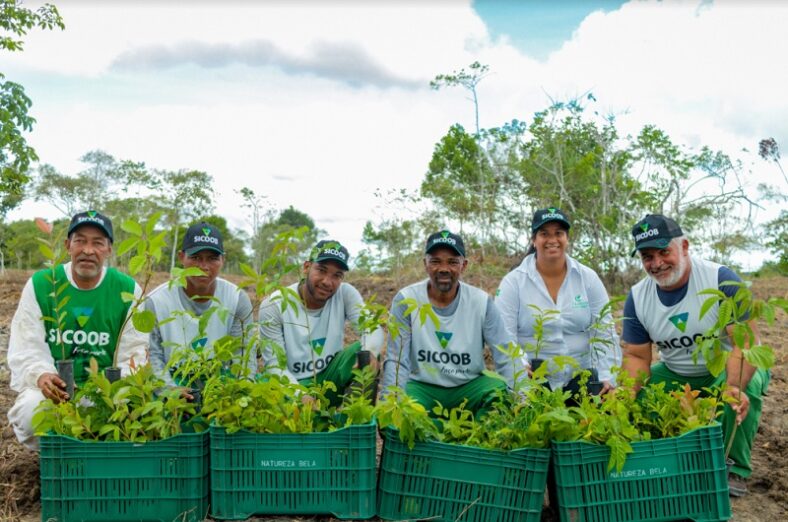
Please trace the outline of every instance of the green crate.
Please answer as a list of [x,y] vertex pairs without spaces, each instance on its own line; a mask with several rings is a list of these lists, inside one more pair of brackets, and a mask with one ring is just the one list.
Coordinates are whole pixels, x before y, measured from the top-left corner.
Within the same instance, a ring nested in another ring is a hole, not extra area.
[[450,522],[460,519],[464,522],[520,522],[540,520],[550,455],[550,449],[522,449],[506,452],[454,444],[435,442],[417,443],[411,451],[400,441],[397,431],[383,430],[384,445],[379,482],[379,500],[378,513],[381,518],[390,520],[419,519]]
[[40,437],[40,465],[42,522],[105,522],[109,521],[180,522],[194,522],[203,520],[207,514],[209,497],[209,441],[208,432],[180,434],[165,440],[143,443],[121,442],[87,442],[55,434]]
[[332,432],[299,434],[256,434],[244,430],[228,435],[223,428],[211,426],[211,516],[220,519],[245,519],[256,514],[331,514],[337,518],[350,519],[370,518],[375,515],[376,454],[376,423],[350,426]]
[[611,450],[606,446],[580,442],[553,443],[552,448],[559,510],[562,522],[664,521],[682,519],[701,521],[721,521],[730,519],[731,515],[722,433],[719,424],[694,430],[678,437],[632,443],[634,452],[628,455],[622,471],[606,471]]

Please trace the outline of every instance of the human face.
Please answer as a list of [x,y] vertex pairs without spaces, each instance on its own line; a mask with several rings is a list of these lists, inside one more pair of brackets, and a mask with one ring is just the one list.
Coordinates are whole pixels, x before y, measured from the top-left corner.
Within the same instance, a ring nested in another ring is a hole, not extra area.
[[442,294],[454,293],[459,283],[460,276],[464,271],[468,263],[467,259],[461,256],[451,249],[447,248],[437,247],[429,253],[425,255],[424,262],[425,268],[430,281],[431,288]]
[[666,290],[673,290],[685,284],[689,276],[689,265],[688,242],[686,239],[680,242],[672,241],[666,248],[645,248],[640,251],[641,261],[646,272],[660,287]]
[[568,244],[568,236],[567,231],[559,222],[548,222],[539,228],[534,234],[533,243],[536,250],[537,259],[544,260],[563,259],[565,255]]
[[112,251],[112,245],[102,229],[89,225],[82,225],[73,231],[65,242],[65,246],[70,256],[72,264],[72,273],[75,282],[79,288],[87,289],[95,287],[100,278],[105,261]]
[[200,296],[209,297],[214,295],[216,280],[223,266],[224,256],[211,249],[205,249],[189,255],[182,251],[178,253],[179,259],[184,268],[197,267],[205,274],[202,276],[193,276],[187,277],[186,294],[190,297]]
[[339,264],[332,261],[313,262],[308,261],[303,264],[304,284],[302,285],[303,291],[303,297],[308,308],[313,309],[322,308],[325,304],[337,291],[345,276],[345,271]]

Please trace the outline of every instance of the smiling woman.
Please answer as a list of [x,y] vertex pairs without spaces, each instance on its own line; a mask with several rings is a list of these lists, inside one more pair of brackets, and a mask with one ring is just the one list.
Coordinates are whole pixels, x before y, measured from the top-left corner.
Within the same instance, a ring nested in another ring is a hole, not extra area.
[[[503,278],[496,299],[508,331],[524,347],[539,346],[539,353],[529,352],[529,361],[534,371],[540,362],[535,358],[544,354],[550,363],[548,381],[553,388],[562,387],[569,391],[576,391],[575,369],[553,365],[551,361],[558,356],[572,356],[582,368],[591,369],[592,379],[602,381],[602,394],[615,384],[611,368],[620,364],[620,351],[615,333],[611,328],[600,328],[599,325],[612,324],[610,316],[605,307],[610,300],[598,275],[592,270],[570,257],[566,252],[569,244],[568,233],[571,226],[567,217],[560,209],[552,207],[535,211],[532,222],[532,246],[522,264]],[[591,346],[591,339],[604,339],[609,348],[599,354]],[[545,319],[542,333],[539,318],[541,313]],[[543,345],[537,340],[541,337]]]

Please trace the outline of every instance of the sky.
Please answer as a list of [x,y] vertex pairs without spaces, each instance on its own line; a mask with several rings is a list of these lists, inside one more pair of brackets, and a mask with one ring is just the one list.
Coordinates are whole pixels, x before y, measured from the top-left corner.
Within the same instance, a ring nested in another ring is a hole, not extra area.
[[[479,61],[489,65],[491,73],[479,86],[481,127],[494,127],[516,118],[526,122],[551,102],[593,92],[599,110],[616,114],[619,130],[635,133],[646,124],[655,124],[688,148],[706,145],[740,157],[753,168],[745,181],[753,189],[761,180],[779,184],[779,170],[756,158],[757,142],[766,136],[788,144],[788,107],[783,98],[788,72],[783,56],[788,45],[788,3],[760,1],[591,1],[493,0],[222,2],[93,1],[55,1],[65,21],[66,31],[31,31],[22,52],[0,54],[0,71],[26,88],[37,124],[28,138],[42,160],[64,173],[76,173],[83,167],[77,159],[90,150],[101,149],[120,159],[143,161],[151,168],[203,170],[214,177],[216,210],[235,228],[250,228],[236,191],[245,185],[267,198],[268,205],[280,209],[291,205],[308,213],[328,235],[358,252],[364,223],[390,211],[374,193],[401,188],[416,190],[425,175],[434,145],[455,122],[473,128],[473,107],[461,89],[431,90],[429,80]],[[58,217],[54,208],[28,200],[7,216],[11,220],[37,216]],[[766,208],[758,219],[776,215],[777,209]]]

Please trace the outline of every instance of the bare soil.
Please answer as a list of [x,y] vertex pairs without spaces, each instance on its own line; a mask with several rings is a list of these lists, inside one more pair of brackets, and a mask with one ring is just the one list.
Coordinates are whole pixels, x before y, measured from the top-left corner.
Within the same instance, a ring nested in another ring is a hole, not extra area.
[[[788,364],[788,316],[779,312],[777,320],[773,326],[761,325],[762,341],[772,346],[776,354],[776,363],[767,395],[764,400],[763,415],[753,450],[753,474],[749,480],[750,493],[747,497],[732,499],[734,520],[744,522],[777,521],[788,520],[788,442],[785,437],[788,432],[788,381],[785,374]],[[12,270],[0,277],[0,521],[17,522],[31,522],[40,520],[40,496],[38,456],[18,443],[8,423],[6,413],[13,403],[15,395],[9,388],[9,373],[6,362],[9,327],[22,287],[32,273]],[[350,280],[365,297],[376,295],[378,302],[389,303],[398,289],[410,282],[381,277],[369,277]],[[754,281],[754,288],[757,297],[779,296],[788,299],[788,278],[768,278]],[[469,272],[467,281],[492,291],[498,281]],[[251,521],[282,521],[299,520],[326,521],[335,519],[324,517],[253,517]],[[546,511],[542,520],[558,520]],[[156,280],[164,280],[165,275],[160,275]]]

